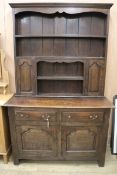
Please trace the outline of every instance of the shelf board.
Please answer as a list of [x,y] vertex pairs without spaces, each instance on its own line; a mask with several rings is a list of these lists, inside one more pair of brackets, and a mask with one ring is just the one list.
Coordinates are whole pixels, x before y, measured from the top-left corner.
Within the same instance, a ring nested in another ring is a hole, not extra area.
[[83,94],[81,93],[39,93],[35,96],[40,97],[76,97],[83,96]]
[[55,34],[51,35],[50,34],[46,35],[31,35],[33,34],[29,35],[23,35],[25,34],[21,35],[15,35],[16,38],[65,38],[63,37],[68,38],[95,38],[104,39],[108,36],[104,35],[86,35],[72,34],[57,34],[53,35]]
[[40,80],[84,80],[84,77],[82,76],[37,76],[37,79]]
[[57,60],[65,60],[63,61],[67,60],[66,61],[70,59],[77,61],[84,59],[104,59],[106,58],[101,56],[97,57],[96,55],[96,57],[92,56],[94,57],[80,56],[76,57],[72,56],[74,57],[70,56],[72,57],[66,56],[32,56],[28,55],[30,56],[16,56],[16,59],[29,59],[27,58],[32,59],[38,58],[42,61],[51,60],[59,59]]

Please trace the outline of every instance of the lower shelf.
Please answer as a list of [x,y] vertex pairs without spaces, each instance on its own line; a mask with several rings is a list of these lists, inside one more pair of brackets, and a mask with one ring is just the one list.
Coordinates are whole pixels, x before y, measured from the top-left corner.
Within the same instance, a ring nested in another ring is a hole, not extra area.
[[36,96],[41,97],[76,97],[83,96],[83,94],[81,93],[38,93],[38,95]]
[[38,80],[37,83],[37,95],[41,95],[42,93],[42,97],[44,93],[45,95],[43,96],[74,96],[78,95],[79,96],[80,94],[83,95],[83,81],[81,80],[63,80],[65,81],[61,80]]

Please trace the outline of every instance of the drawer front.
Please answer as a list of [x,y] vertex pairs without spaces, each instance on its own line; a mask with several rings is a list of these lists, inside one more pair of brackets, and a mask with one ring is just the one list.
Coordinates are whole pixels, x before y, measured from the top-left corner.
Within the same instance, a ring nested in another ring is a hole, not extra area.
[[41,111],[36,111],[30,110],[20,111],[16,110],[15,113],[15,120],[18,121],[34,121],[45,122],[49,121],[50,122],[57,122],[57,113],[55,111],[51,112],[49,111],[45,112]]
[[62,122],[103,122],[104,114],[104,112],[62,112]]

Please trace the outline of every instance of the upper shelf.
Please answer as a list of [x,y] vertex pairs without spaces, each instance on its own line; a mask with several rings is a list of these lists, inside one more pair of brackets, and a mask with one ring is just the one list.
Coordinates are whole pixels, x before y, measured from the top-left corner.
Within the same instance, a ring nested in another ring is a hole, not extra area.
[[84,77],[82,76],[37,76],[37,79],[40,80],[84,80]]
[[92,60],[95,59],[95,60],[97,59],[100,60],[98,59],[102,60],[106,58],[101,56],[100,57],[98,56],[93,57],[89,56],[76,56],[78,57],[71,56],[73,57],[65,56],[46,56],[48,57],[44,56],[17,56],[14,58],[19,59],[23,59],[21,60],[26,59],[35,59],[41,61],[55,62],[59,61],[57,62],[63,62],[61,61],[66,62],[75,62],[88,59]]
[[58,34],[54,35],[49,34],[47,35],[34,35],[30,34],[32,35],[15,35],[16,38],[43,38],[41,37],[45,38],[44,37],[49,38],[53,37],[51,38],[57,38],[55,37],[60,38],[66,37],[67,39],[67,37],[70,38],[100,38],[104,39],[108,36],[104,35],[86,35],[72,34],[60,34],[56,35]]

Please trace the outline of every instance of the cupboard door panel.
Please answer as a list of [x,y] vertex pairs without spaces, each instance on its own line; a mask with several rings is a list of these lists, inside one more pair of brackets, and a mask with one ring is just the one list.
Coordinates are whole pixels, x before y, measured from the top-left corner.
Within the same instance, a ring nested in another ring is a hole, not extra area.
[[16,77],[17,93],[20,94],[32,94],[34,90],[33,85],[34,87],[34,81],[33,72],[33,68],[32,61],[30,60],[25,59],[21,59],[17,61],[16,73]]
[[50,126],[49,128],[46,126],[27,126],[23,125],[21,126],[17,126],[16,129],[17,136],[18,148],[21,158],[22,156],[29,157],[36,157],[39,159],[48,159],[56,157],[57,153],[57,127],[53,126]]
[[104,61],[90,61],[88,65],[88,75],[87,73],[88,79],[88,85],[87,83],[88,95],[91,96],[89,95],[99,96],[103,95],[104,91],[104,80],[105,76],[104,65]]
[[84,156],[85,158],[87,157],[95,159],[96,155],[96,153],[99,137],[99,131],[98,127],[86,127],[68,126],[63,126],[62,129],[62,152],[64,159],[74,160],[76,159],[78,160],[83,158]]

